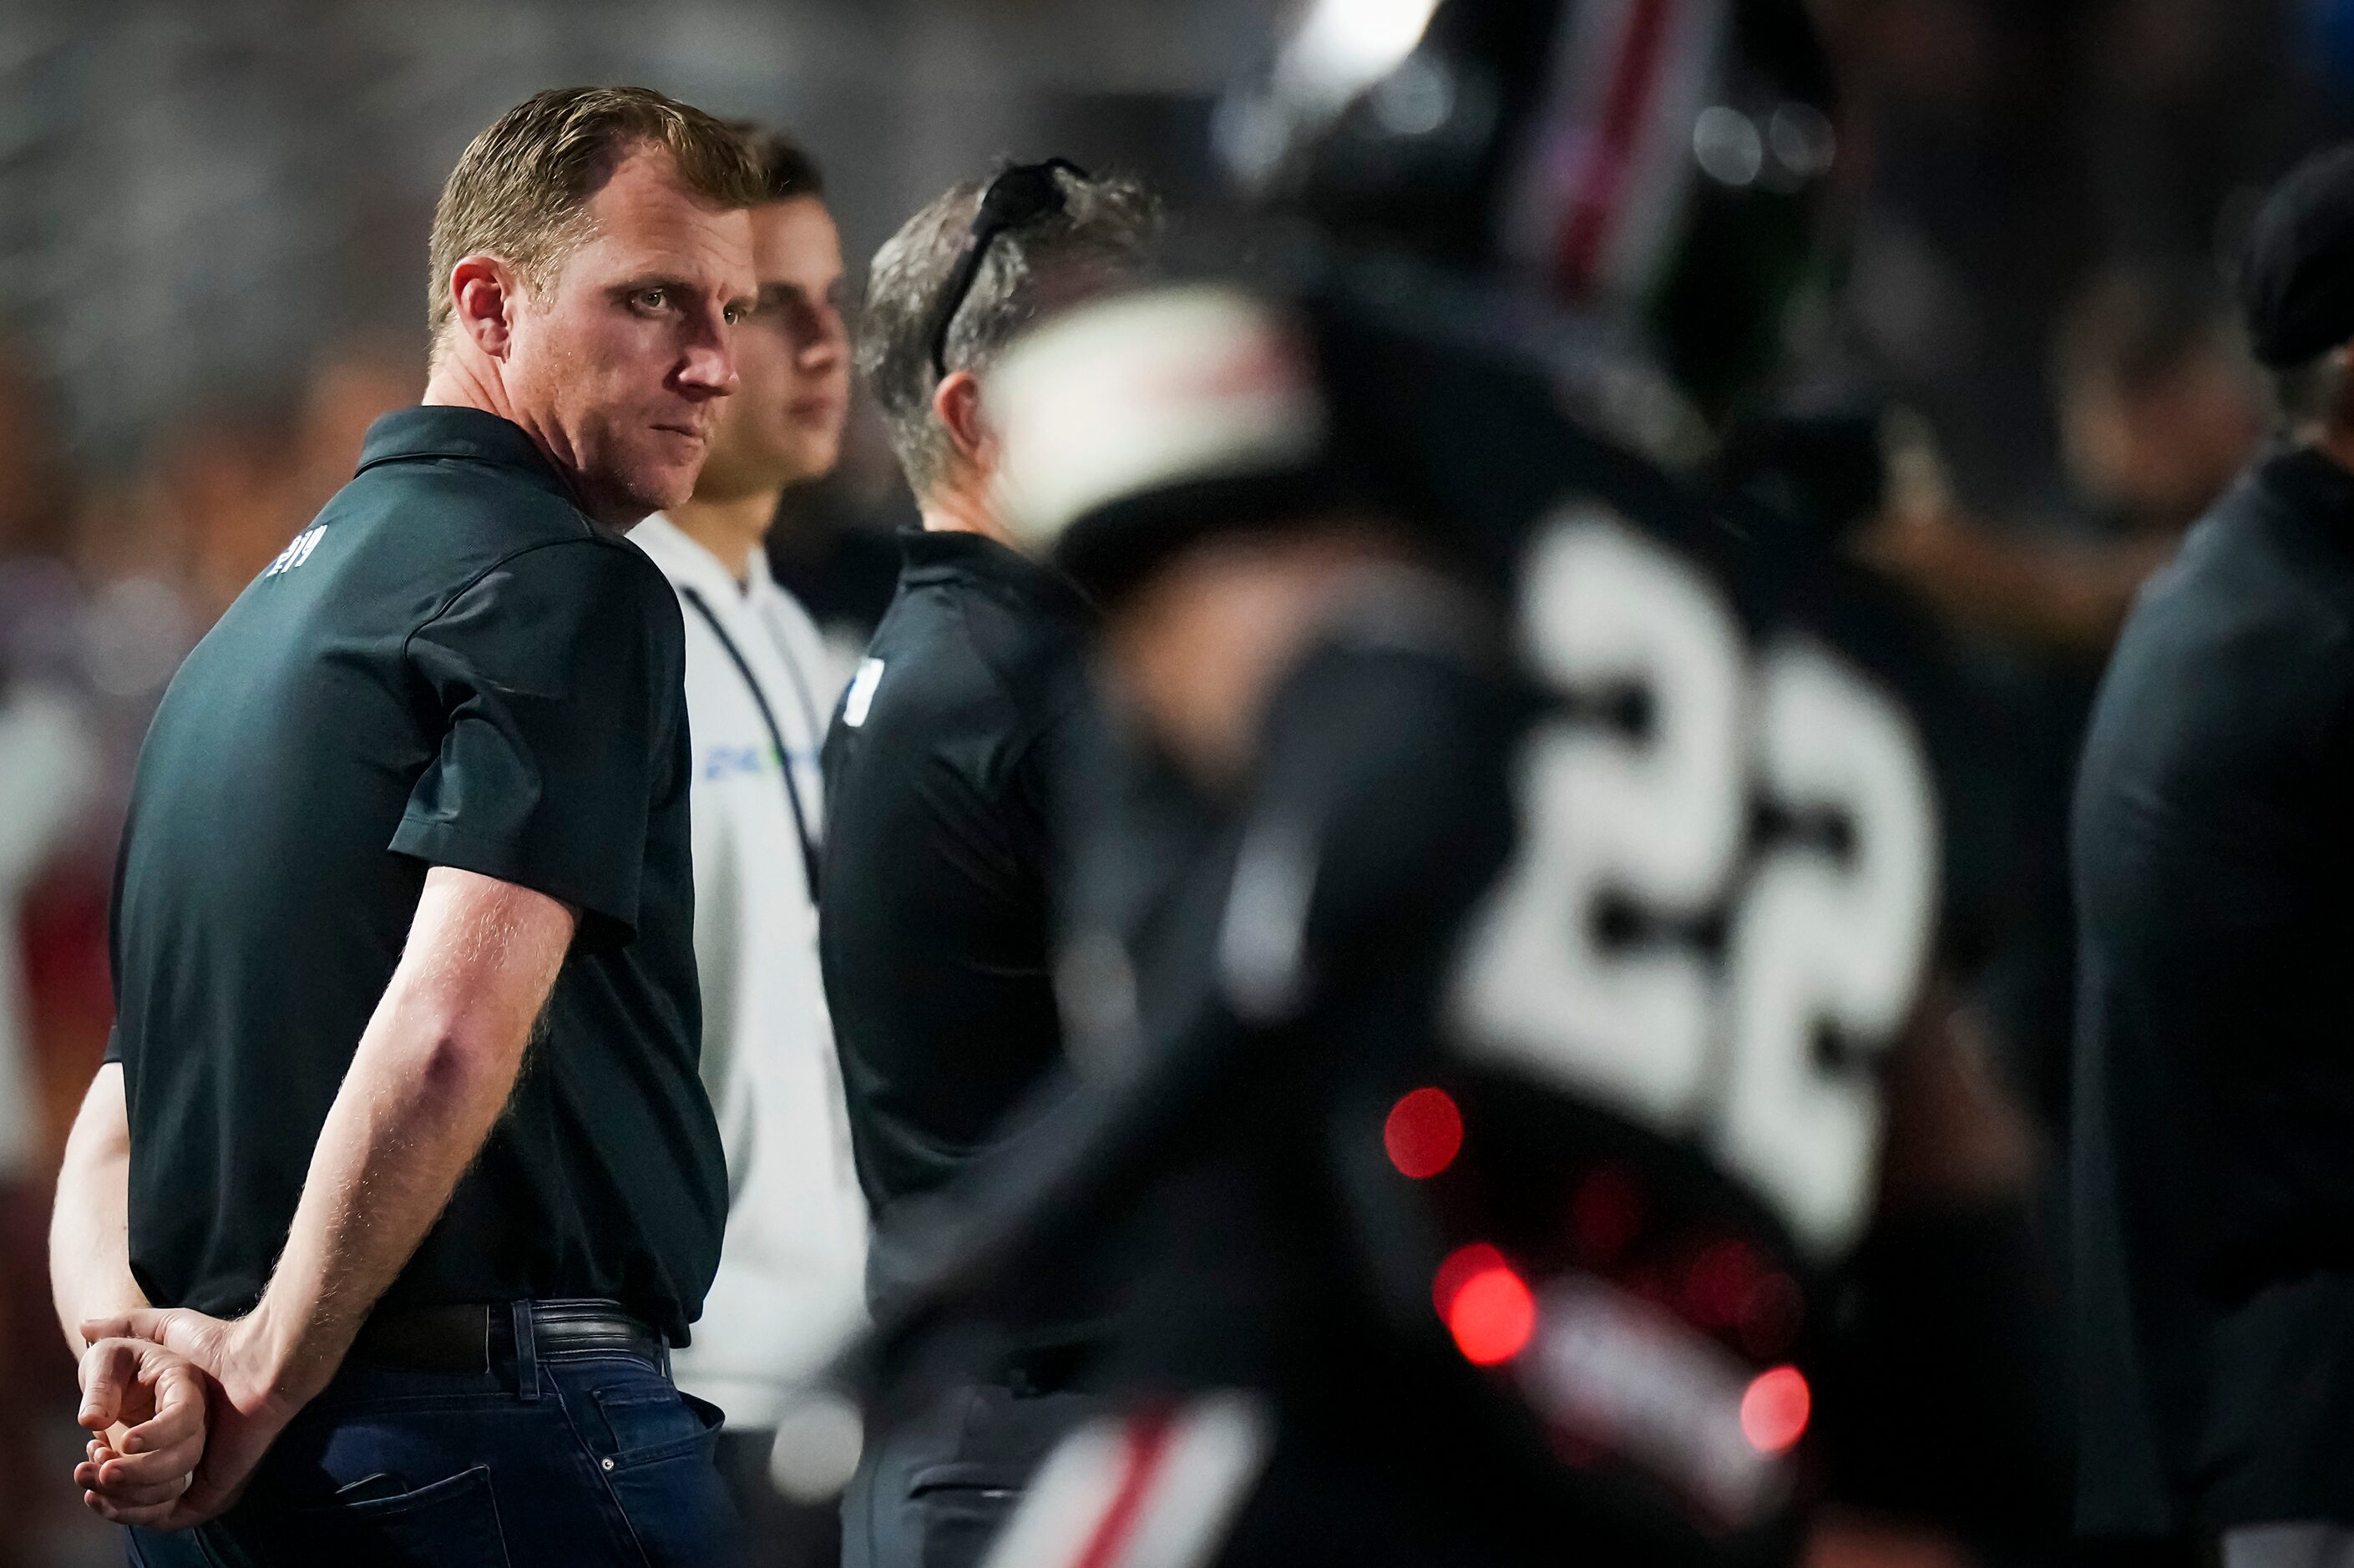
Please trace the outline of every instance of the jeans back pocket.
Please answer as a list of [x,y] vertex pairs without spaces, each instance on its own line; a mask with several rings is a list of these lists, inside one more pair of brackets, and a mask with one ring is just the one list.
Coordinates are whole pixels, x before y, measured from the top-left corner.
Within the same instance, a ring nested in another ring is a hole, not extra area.
[[714,1568],[741,1560],[740,1524],[715,1459],[723,1414],[716,1406],[676,1392],[657,1398],[632,1389],[626,1396],[599,1392],[596,1400],[617,1446],[601,1463],[615,1501],[652,1568]]
[[509,1568],[509,1559],[488,1465],[482,1465],[419,1489],[285,1511],[275,1532],[304,1554],[302,1560],[334,1563],[337,1568]]

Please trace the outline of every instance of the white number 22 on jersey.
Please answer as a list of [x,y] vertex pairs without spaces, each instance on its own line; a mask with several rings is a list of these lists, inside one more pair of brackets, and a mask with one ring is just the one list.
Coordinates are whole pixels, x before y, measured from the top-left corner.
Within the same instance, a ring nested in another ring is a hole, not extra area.
[[[1606,515],[1588,511],[1554,522],[1533,546],[1525,579],[1523,646],[1539,675],[1563,695],[1636,691],[1649,714],[1639,734],[1563,716],[1539,726],[1521,758],[1522,848],[1474,928],[1457,991],[1457,1013],[1479,1054],[1533,1072],[1671,1134],[1695,1137],[1774,1204],[1803,1243],[1828,1253],[1851,1240],[1868,1204],[1880,1131],[1879,1096],[1866,1071],[1819,1059],[1816,1042],[1826,1029],[1852,1046],[1884,1047],[1902,1025],[1922,981],[1937,891],[1936,812],[1923,750],[1909,718],[1878,688],[1827,649],[1793,639],[1754,657],[1718,588],[1680,557]],[[1671,923],[1728,914],[1721,963],[1689,941],[1610,943],[1602,934],[1604,901],[1615,897]],[[1791,818],[1842,822],[1846,853],[1795,841],[1750,855],[1752,804],[1760,798]]]

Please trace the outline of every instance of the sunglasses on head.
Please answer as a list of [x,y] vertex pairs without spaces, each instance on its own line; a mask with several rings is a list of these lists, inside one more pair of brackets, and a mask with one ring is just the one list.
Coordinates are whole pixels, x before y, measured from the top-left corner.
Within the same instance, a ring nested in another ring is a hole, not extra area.
[[950,330],[957,314],[970,292],[992,242],[999,237],[1065,210],[1068,197],[1057,175],[1065,173],[1080,181],[1090,177],[1085,170],[1066,159],[1054,158],[1039,163],[1010,166],[993,178],[982,194],[970,228],[949,281],[931,337],[931,360],[937,377],[947,376],[945,359]]

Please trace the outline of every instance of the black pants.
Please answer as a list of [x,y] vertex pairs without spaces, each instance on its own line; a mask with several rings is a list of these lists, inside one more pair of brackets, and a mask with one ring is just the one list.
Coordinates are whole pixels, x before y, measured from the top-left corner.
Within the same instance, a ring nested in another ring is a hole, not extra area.
[[872,1444],[843,1502],[843,1568],[975,1568],[1039,1465],[1063,1436],[1099,1408],[1088,1396],[1069,1393],[1018,1393],[1004,1386],[986,1385],[956,1391],[916,1419],[884,1434]]

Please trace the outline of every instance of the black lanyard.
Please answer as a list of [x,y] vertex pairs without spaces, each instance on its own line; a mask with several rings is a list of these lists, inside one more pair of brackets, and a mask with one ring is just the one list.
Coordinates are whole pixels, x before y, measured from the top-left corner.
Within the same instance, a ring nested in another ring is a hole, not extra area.
[[[788,747],[761,687],[737,645],[698,590],[683,585],[679,591],[715,634],[743,681],[769,736],[782,773],[787,799],[801,847],[808,895],[814,907],[819,898],[819,858],[798,789],[793,755]],[[789,653],[783,659],[795,682],[812,737],[816,734],[813,707]]]

